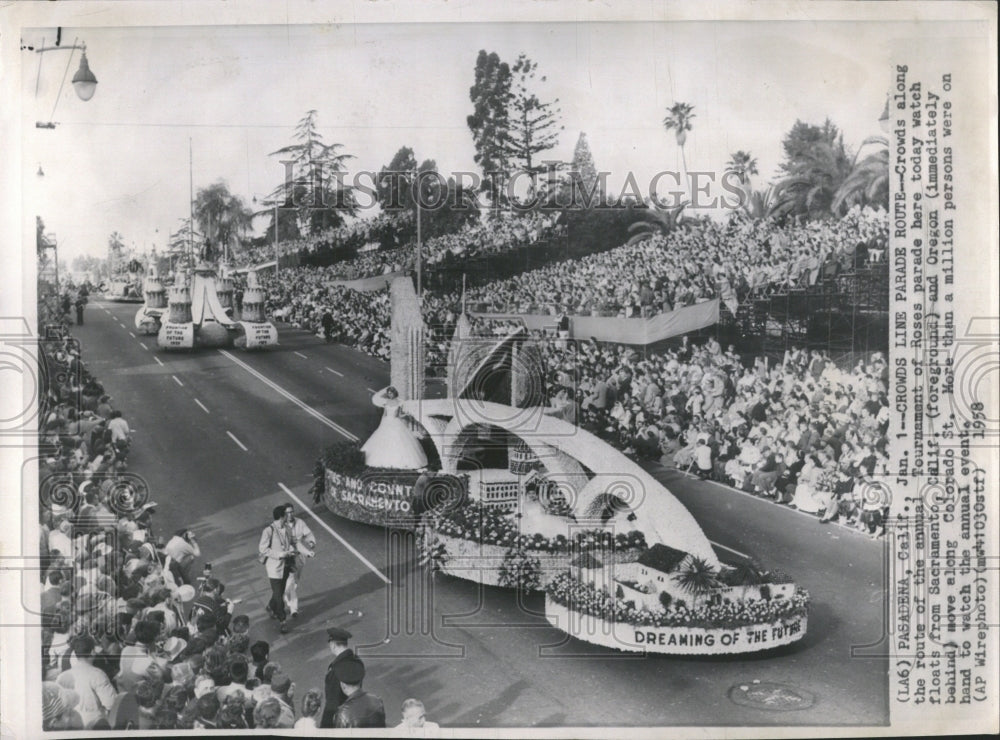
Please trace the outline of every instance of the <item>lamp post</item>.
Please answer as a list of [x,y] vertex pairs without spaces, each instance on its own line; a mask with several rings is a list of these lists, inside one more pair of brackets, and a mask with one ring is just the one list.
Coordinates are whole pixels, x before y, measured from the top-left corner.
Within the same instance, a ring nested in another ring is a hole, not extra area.
[[[42,46],[38,48],[24,47],[32,50],[41,55],[47,52],[69,50],[71,54],[48,121],[36,121],[36,128],[53,129],[58,125],[52,119],[59,101],[72,58],[72,53],[78,50],[81,52],[80,66],[74,75],[71,82],[79,99],[85,102],[90,100],[94,95],[98,81],[89,66],[85,42],[77,43],[78,39],[74,39],[74,43],[68,46],[63,46],[58,43],[62,32],[60,28],[55,46],[44,46],[45,40],[42,41]],[[36,96],[39,88],[41,72],[41,56],[39,62],[38,75],[36,79]]]

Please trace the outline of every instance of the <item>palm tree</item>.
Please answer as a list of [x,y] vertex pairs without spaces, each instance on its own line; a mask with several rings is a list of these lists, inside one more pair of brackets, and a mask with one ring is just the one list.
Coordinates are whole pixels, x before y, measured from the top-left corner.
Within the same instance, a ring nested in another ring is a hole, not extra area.
[[[858,152],[849,175],[837,191],[831,205],[831,211],[838,216],[855,204],[879,206],[888,210],[889,188],[889,143],[887,137],[875,136],[864,140]],[[870,153],[863,159],[859,161],[861,154],[865,147],[872,144],[878,145],[878,149]]]
[[747,194],[747,197],[742,206],[742,213],[751,220],[762,220],[768,217],[771,213],[775,205],[774,192],[773,186],[768,186],[767,190],[758,190],[750,189]]
[[740,184],[745,187],[749,185],[750,177],[758,174],[757,161],[750,153],[743,150],[738,150],[730,155],[730,159],[726,165],[726,173],[734,173],[739,179]]
[[236,239],[245,234],[251,225],[253,214],[240,197],[230,193],[225,182],[221,180],[205,188],[199,189],[195,199],[194,210],[194,217],[198,227],[206,237],[220,246],[227,247]]
[[663,125],[667,131],[674,130],[677,143],[680,148],[685,175],[687,171],[685,152],[684,148],[688,131],[692,130],[692,120],[695,116],[692,105],[681,102],[675,102],[668,110],[667,114],[663,121]]
[[650,239],[653,235],[666,235],[679,228],[684,222],[681,216],[684,209],[688,204],[684,202],[679,205],[669,208],[660,208],[654,205],[647,209],[640,211],[639,220],[629,225],[628,230],[631,235],[627,243],[631,245]]
[[692,610],[696,607],[698,597],[707,594],[719,586],[718,571],[704,559],[696,556],[690,556],[682,569],[673,576],[674,581],[686,592],[692,595]]
[[841,137],[832,142],[822,141],[813,143],[807,151],[803,152],[790,169],[788,175],[776,185],[774,194],[775,203],[772,213],[779,218],[789,215],[802,215],[812,219],[828,217],[836,194],[847,178],[852,168]]

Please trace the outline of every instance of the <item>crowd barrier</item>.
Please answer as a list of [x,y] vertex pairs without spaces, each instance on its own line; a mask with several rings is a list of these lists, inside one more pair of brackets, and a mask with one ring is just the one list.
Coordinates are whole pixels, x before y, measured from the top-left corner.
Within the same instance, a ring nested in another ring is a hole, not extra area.
[[[570,337],[634,345],[647,345],[714,325],[719,321],[719,298],[646,318],[632,318],[577,316],[568,316]],[[546,314],[525,314],[478,312],[473,311],[471,315],[486,319],[508,320],[513,319],[522,321],[528,330],[551,330],[557,322],[557,317]]]

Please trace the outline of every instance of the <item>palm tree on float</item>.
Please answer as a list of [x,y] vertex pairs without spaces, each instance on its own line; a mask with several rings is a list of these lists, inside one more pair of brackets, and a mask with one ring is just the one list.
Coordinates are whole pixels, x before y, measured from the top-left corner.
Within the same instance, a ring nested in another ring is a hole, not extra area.
[[690,594],[692,598],[692,609],[696,608],[698,598],[712,591],[720,585],[717,570],[704,559],[696,556],[690,556],[681,570],[674,574],[673,579],[681,589]]
[[666,131],[674,131],[677,143],[680,148],[685,178],[687,174],[685,147],[687,132],[692,130],[692,119],[696,116],[693,112],[695,106],[682,102],[676,102],[668,109],[666,117],[662,120]]
[[742,598],[745,600],[748,588],[752,586],[757,586],[764,583],[764,577],[760,568],[752,560],[743,560],[733,567],[732,579],[736,584],[743,587]]

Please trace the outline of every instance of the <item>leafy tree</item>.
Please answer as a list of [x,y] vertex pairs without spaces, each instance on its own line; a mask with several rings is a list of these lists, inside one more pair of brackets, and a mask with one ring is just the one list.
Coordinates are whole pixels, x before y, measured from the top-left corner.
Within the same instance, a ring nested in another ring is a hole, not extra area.
[[507,155],[510,149],[510,131],[509,106],[512,96],[512,77],[509,65],[501,61],[497,54],[480,50],[475,66],[474,83],[470,90],[470,98],[474,106],[474,112],[466,118],[472,135],[475,151],[474,160],[485,174],[480,189],[488,194],[494,206],[499,206],[505,202],[504,186],[511,170]]
[[376,184],[376,191],[379,202],[384,210],[401,209],[412,210],[414,206],[412,195],[412,183],[418,166],[412,148],[403,146],[399,149],[393,157],[389,164],[381,169]]
[[239,196],[231,194],[226,183],[221,180],[207,187],[199,189],[196,195],[193,211],[196,224],[201,233],[220,250],[230,247],[251,228],[253,213]]
[[692,608],[696,607],[698,598],[710,592],[719,586],[717,570],[702,558],[695,556],[690,556],[680,571],[674,574],[673,579],[683,590],[692,596]]
[[726,173],[731,173],[737,176],[741,185],[748,186],[750,181],[750,177],[759,174],[757,166],[757,160],[750,153],[743,150],[738,150],[730,155],[730,159],[726,165]]
[[345,216],[355,214],[357,209],[352,189],[343,182],[344,162],[354,156],[338,152],[343,145],[325,143],[317,125],[317,110],[309,110],[297,124],[293,137],[297,143],[282,148],[269,155],[280,157],[282,162],[286,162],[286,179],[267,197],[273,201],[277,200],[296,212],[299,233],[316,234],[343,223]]
[[36,216],[36,249],[39,265],[43,264],[48,259],[46,251],[51,245],[45,234],[45,225],[43,220],[40,216]]
[[663,122],[664,127],[668,132],[674,130],[677,144],[680,148],[685,174],[687,171],[686,158],[684,149],[688,131],[692,130],[692,121],[695,116],[692,105],[681,102],[675,102],[668,110]]
[[[513,81],[508,113],[509,127],[509,148],[511,161],[523,171],[536,175],[545,168],[539,161],[539,155],[554,148],[564,127],[559,122],[560,110],[557,99],[551,102],[542,102],[533,90],[539,66],[522,52],[512,67]],[[544,75],[539,78],[540,83],[547,81]]]
[[826,119],[821,127],[797,120],[783,140],[782,144],[785,154],[785,159],[779,166],[780,170],[787,174],[793,174],[799,169],[801,165],[807,162],[818,145],[834,145],[840,136],[840,132],[830,120]]
[[[889,199],[889,143],[885,137],[878,136],[865,139],[855,159],[850,173],[837,191],[830,207],[835,216],[841,214],[855,204],[884,208],[888,211]],[[870,145],[877,145],[877,149],[868,153],[863,160],[859,158],[865,147]]]

